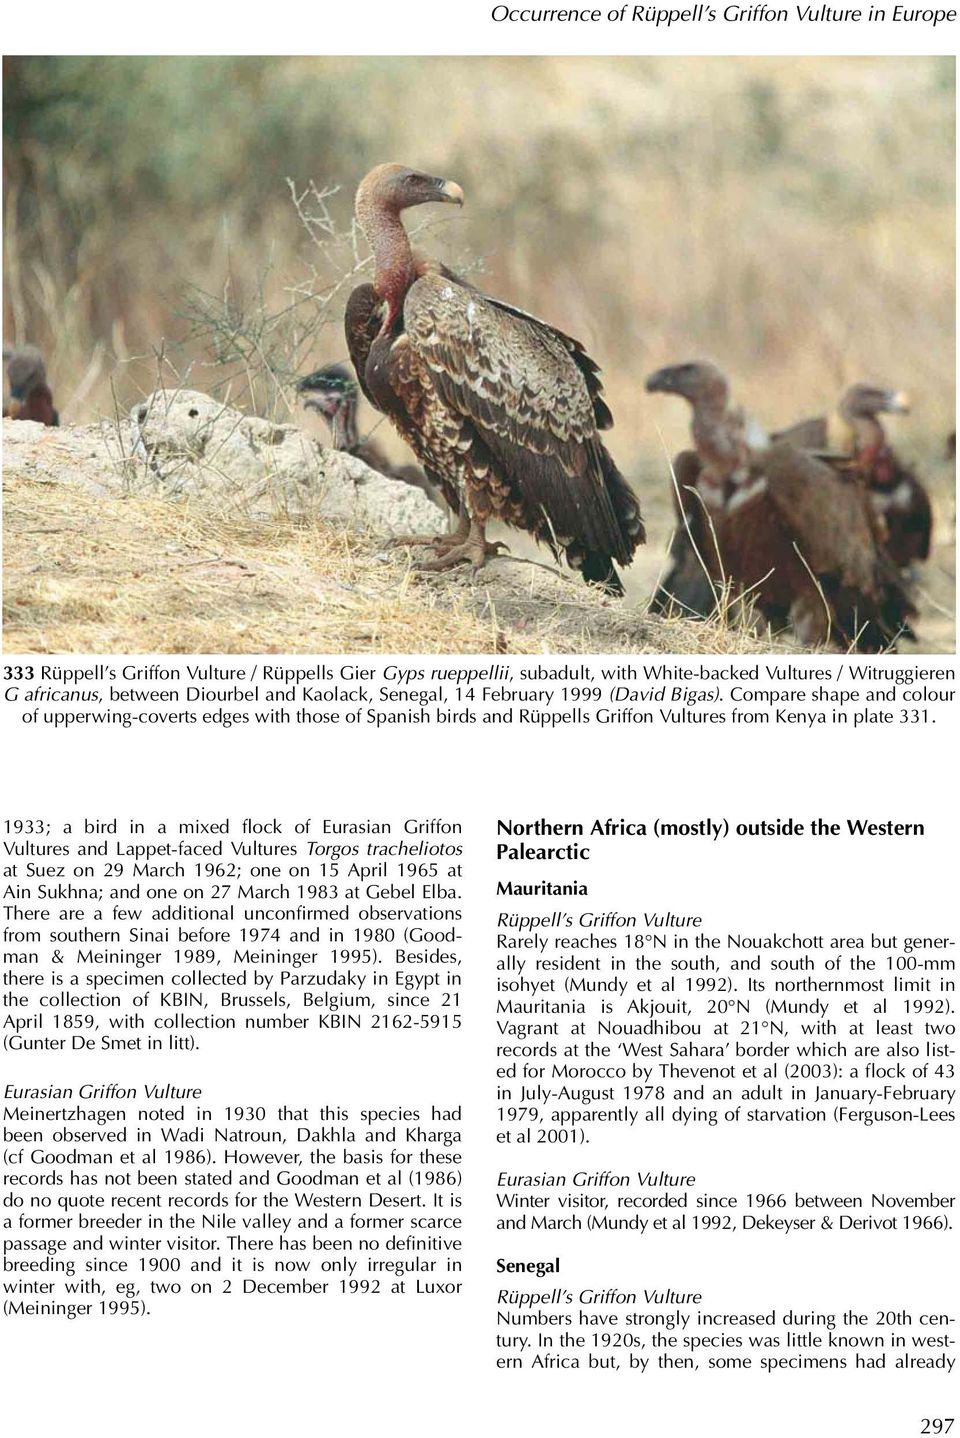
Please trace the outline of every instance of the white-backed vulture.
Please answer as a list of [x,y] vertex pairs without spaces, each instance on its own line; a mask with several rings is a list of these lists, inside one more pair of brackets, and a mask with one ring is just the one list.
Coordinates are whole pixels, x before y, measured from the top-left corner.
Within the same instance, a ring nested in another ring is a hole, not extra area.
[[485,526],[492,519],[528,531],[579,570],[584,579],[618,595],[624,591],[613,562],[627,566],[644,534],[639,504],[599,437],[612,424],[595,365],[579,342],[533,316],[479,292],[439,264],[414,252],[400,217],[407,208],[431,202],[464,203],[460,185],[393,163],[372,170],[357,189],[356,217],[374,255],[374,282],[356,287],[346,305],[345,328],[350,355],[366,397],[391,420],[433,479],[454,486],[462,508],[457,532],[433,543],[438,556],[421,567],[441,570],[466,561],[479,568],[499,546],[486,543]]
[[728,381],[715,365],[699,362],[664,368],[648,378],[647,390],[681,395],[692,405],[692,432],[700,467],[695,484],[718,541],[706,554],[717,581],[729,577],[739,591],[751,595],[766,620],[774,626],[790,623],[804,644],[833,644],[867,653],[889,649],[901,633],[909,633],[907,619],[912,610],[898,573],[883,548],[874,514],[861,483],[782,441],[756,450],[747,442],[748,431],[742,412],[730,409]]

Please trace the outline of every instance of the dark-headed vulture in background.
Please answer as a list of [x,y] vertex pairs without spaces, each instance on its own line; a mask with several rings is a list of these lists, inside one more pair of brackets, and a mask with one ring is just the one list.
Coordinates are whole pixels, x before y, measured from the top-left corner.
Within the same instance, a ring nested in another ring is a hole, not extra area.
[[9,399],[3,409],[3,415],[14,419],[29,420],[53,427],[59,426],[59,415],[54,406],[52,393],[47,381],[44,361],[41,352],[35,346],[3,347],[3,358],[7,368]]
[[298,380],[295,388],[302,398],[304,407],[319,412],[325,420],[330,431],[333,448],[356,457],[376,472],[420,489],[441,508],[451,507],[458,513],[457,496],[451,489],[447,498],[428,481],[422,471],[415,465],[398,465],[391,463],[379,445],[368,437],[360,439],[357,421],[358,401],[358,384],[344,365],[331,363]]
[[838,414],[842,429],[838,436],[828,418],[801,421],[776,437],[808,450],[838,467],[852,469],[867,486],[873,507],[885,530],[887,551],[897,566],[903,569],[929,556],[932,530],[932,509],[927,492],[911,469],[901,461],[890,445],[880,418],[883,413],[909,414],[909,403],[904,393],[859,382],[849,387],[840,400]]
[[737,590],[751,597],[768,623],[776,627],[790,623],[803,644],[817,646],[831,642],[866,653],[887,650],[907,628],[911,607],[899,576],[879,541],[876,520],[861,483],[784,442],[753,448],[749,427],[741,410],[730,409],[728,382],[715,365],[691,363],[661,369],[647,379],[646,390],[683,396],[693,408],[692,431],[698,464],[695,488],[717,540],[704,554],[718,583],[730,579]]
[[461,505],[458,531],[435,542],[437,557],[421,567],[441,570],[466,561],[479,568],[498,547],[487,543],[484,526],[493,519],[527,531],[566,559],[587,580],[616,595],[624,591],[613,563],[627,565],[645,534],[638,502],[599,437],[613,422],[602,395],[597,366],[575,340],[541,320],[479,292],[438,263],[414,252],[400,217],[405,209],[432,202],[464,203],[459,185],[391,163],[369,172],[356,195],[356,218],[374,254],[374,280],[352,291],[344,318],[348,348],[364,393],[388,417],[422,463],[430,480],[454,486]]

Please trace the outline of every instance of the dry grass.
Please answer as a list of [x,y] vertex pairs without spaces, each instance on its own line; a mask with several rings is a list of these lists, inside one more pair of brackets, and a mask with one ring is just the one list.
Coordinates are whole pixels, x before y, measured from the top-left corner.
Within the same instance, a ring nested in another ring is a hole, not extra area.
[[7,547],[5,603],[6,649],[51,652],[285,653],[290,652],[481,652],[495,647],[495,632],[466,613],[440,607],[429,592],[413,594],[414,584],[399,563],[382,564],[346,531],[226,521],[193,505],[143,497],[105,498],[70,487],[19,479],[4,488]]
[[417,575],[404,551],[384,550],[378,539],[327,526],[227,521],[196,504],[137,496],[109,497],[69,485],[14,477],[4,487],[6,547],[4,611],[6,652],[57,653],[595,653],[599,652],[756,653],[768,649],[745,631],[646,616],[642,607],[605,600],[572,579],[547,573],[540,567],[497,560],[479,575]]

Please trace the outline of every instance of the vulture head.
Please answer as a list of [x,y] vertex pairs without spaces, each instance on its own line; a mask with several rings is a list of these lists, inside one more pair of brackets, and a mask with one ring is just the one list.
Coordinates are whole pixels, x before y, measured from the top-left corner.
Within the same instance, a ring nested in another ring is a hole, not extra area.
[[356,197],[356,213],[366,231],[364,216],[377,212],[395,216],[406,209],[427,203],[452,203],[463,206],[464,194],[462,188],[455,182],[414,170],[400,164],[391,163],[378,166],[368,173],[359,186]]
[[25,399],[32,389],[38,385],[46,383],[45,365],[40,350],[34,346],[24,346],[11,349],[4,347],[4,358],[7,363],[7,371],[11,397],[17,399]]
[[305,407],[315,409],[327,418],[332,419],[342,410],[356,404],[358,392],[357,383],[343,364],[329,364],[296,381],[296,391],[301,395]]
[[849,387],[841,399],[839,408],[841,415],[849,420],[860,418],[871,419],[882,413],[910,413],[910,404],[908,396],[901,392],[861,383]]
[[652,393],[660,392],[678,395],[688,400],[693,406],[706,405],[712,408],[726,409],[729,393],[729,387],[725,376],[716,365],[706,361],[700,361],[665,367],[650,375],[645,382],[646,391]]
[[418,275],[418,265],[400,216],[408,208],[433,202],[463,204],[464,196],[461,187],[454,182],[420,172],[399,164],[383,164],[370,171],[361,182],[356,195],[355,212],[358,223],[373,252],[374,262],[374,288],[385,304],[380,334],[388,333],[401,313],[405,295]]

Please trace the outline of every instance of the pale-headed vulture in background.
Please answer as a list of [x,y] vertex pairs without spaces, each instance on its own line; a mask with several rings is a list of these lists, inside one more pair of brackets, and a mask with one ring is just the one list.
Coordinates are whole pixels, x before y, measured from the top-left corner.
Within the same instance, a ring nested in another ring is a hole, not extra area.
[[356,195],[356,218],[374,254],[374,279],[352,292],[344,315],[347,343],[362,389],[373,405],[386,414],[417,456],[431,480],[453,486],[460,500],[460,525],[455,533],[433,542],[438,555],[421,567],[441,570],[466,561],[479,568],[499,546],[487,543],[484,526],[492,519],[526,531],[565,558],[589,582],[620,596],[624,588],[613,564],[628,565],[645,535],[638,502],[601,441],[599,432],[612,426],[596,367],[580,343],[545,322],[478,291],[440,264],[414,252],[400,216],[407,208],[433,202],[463,204],[460,185],[390,163],[368,173]]

